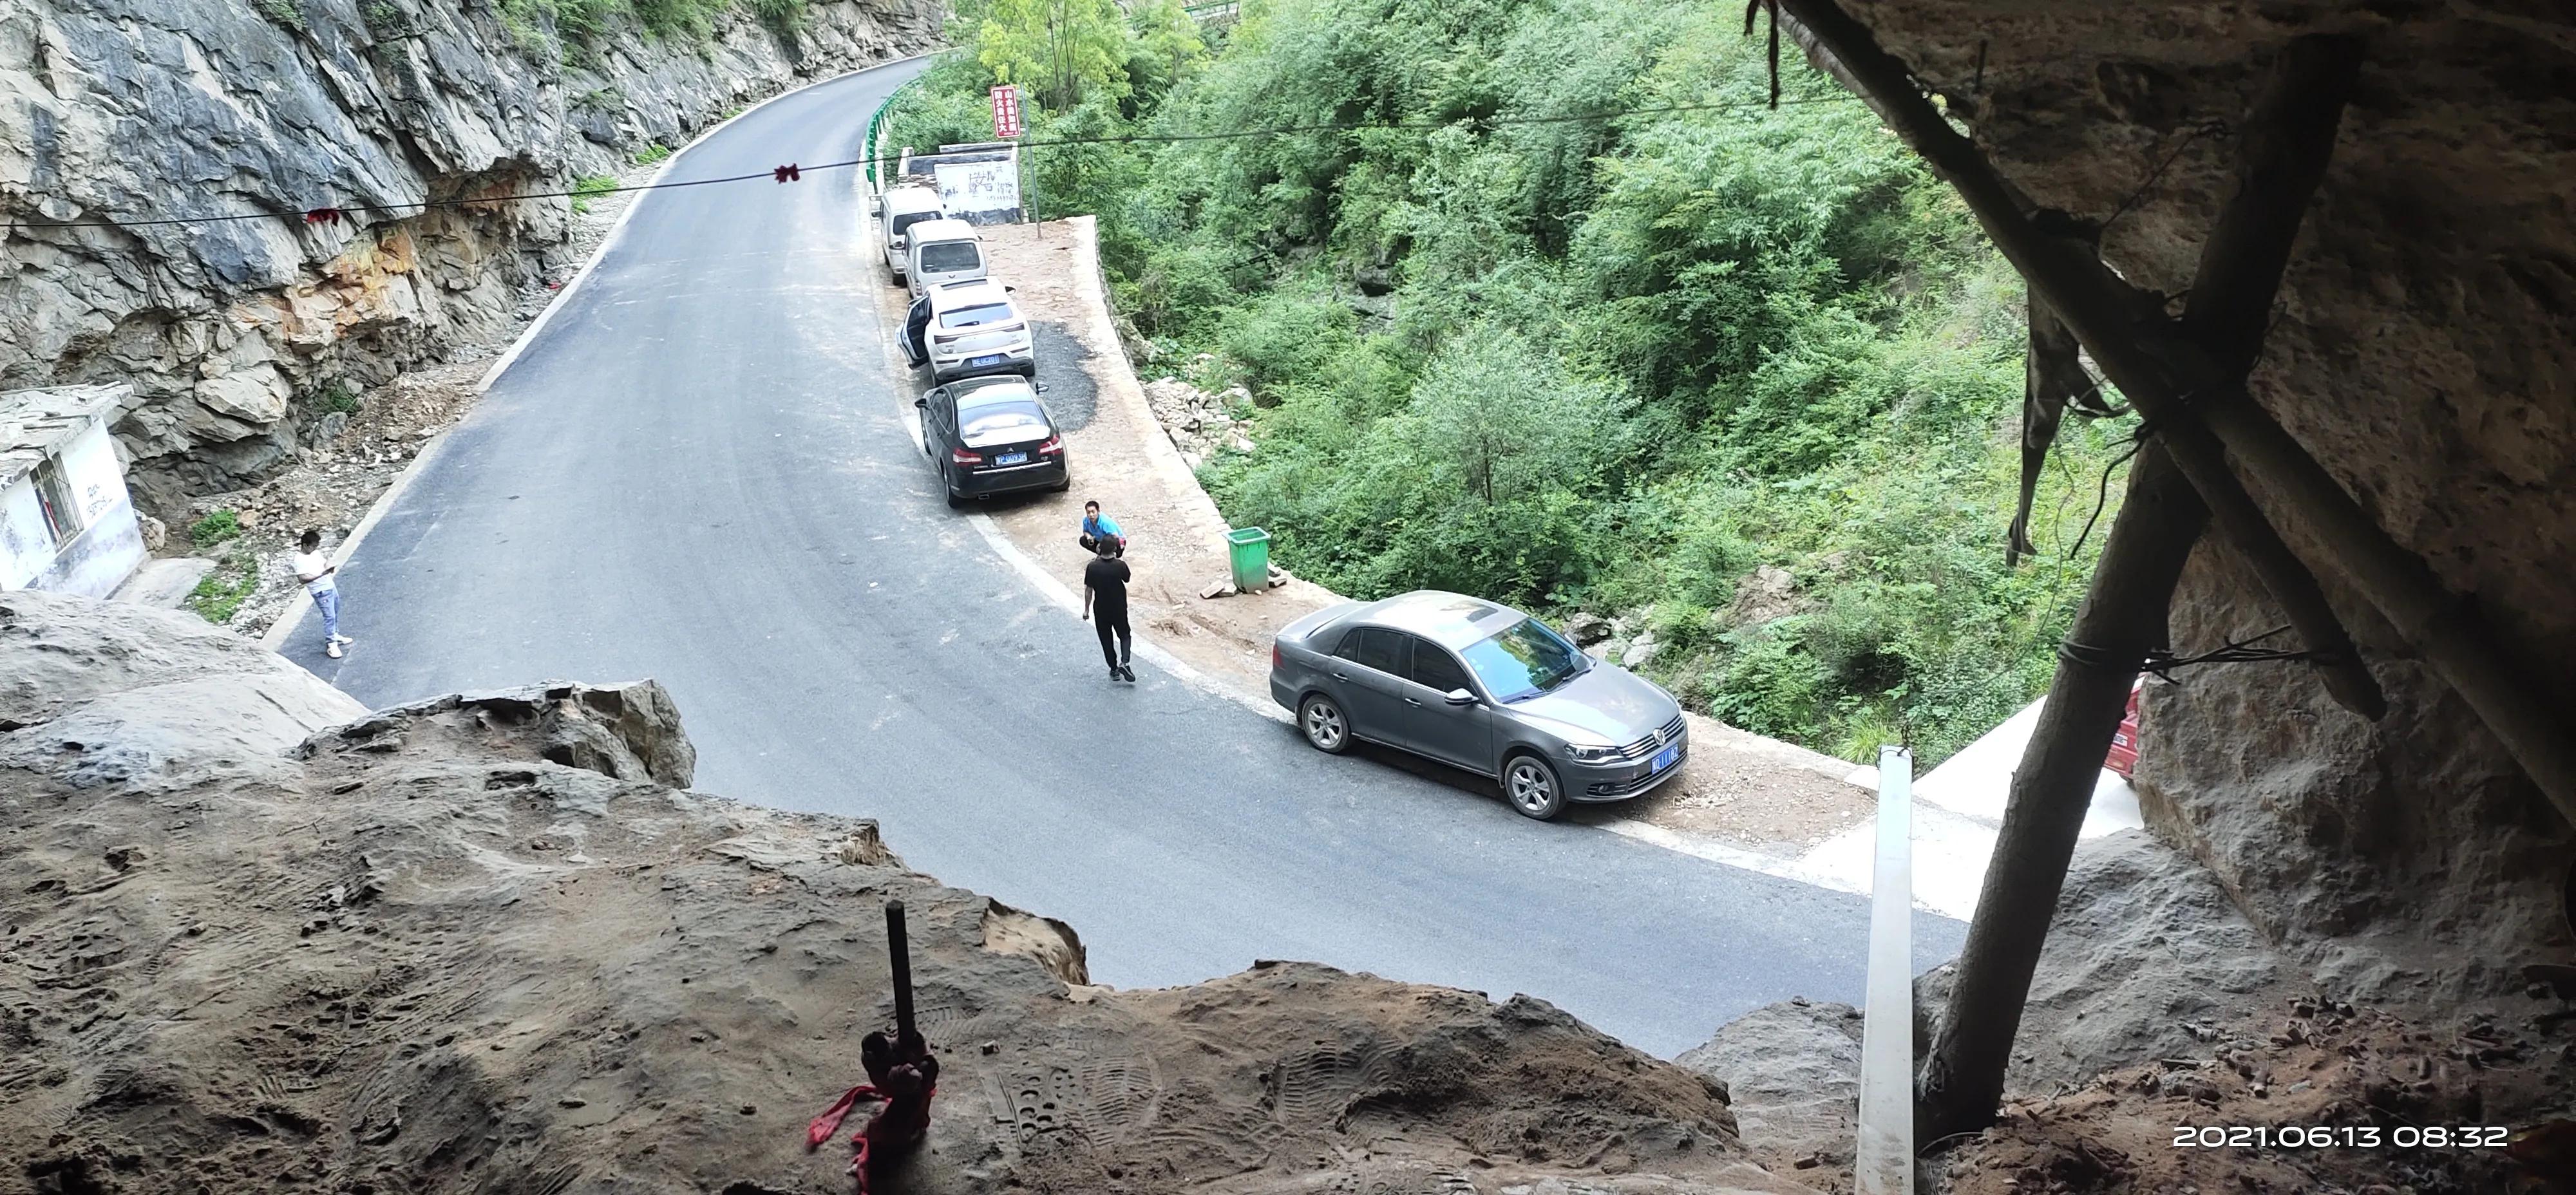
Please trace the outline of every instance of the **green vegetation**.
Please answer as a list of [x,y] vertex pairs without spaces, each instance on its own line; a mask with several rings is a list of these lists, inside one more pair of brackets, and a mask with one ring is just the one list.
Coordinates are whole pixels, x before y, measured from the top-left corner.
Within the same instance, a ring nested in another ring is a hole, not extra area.
[[256,590],[259,574],[257,556],[246,545],[237,547],[220,559],[215,567],[206,574],[184,600],[188,607],[210,622],[219,625],[228,624],[241,605]]
[[295,0],[253,0],[254,6],[261,16],[284,29],[300,33],[308,28],[307,20]]
[[[623,27],[637,28],[651,36],[702,40],[711,36],[718,16],[737,7],[782,30],[800,27],[807,14],[807,0],[498,0],[497,9],[503,24],[523,49],[534,51],[550,45],[562,53]],[[288,0],[260,0],[262,4],[284,3]]]
[[671,157],[674,150],[656,141],[633,155],[633,162],[638,165],[649,165],[664,161]]
[[590,200],[613,192],[619,184],[615,177],[606,175],[593,175],[577,178],[573,186],[572,205],[575,212],[587,213],[590,209]]
[[237,512],[228,508],[219,508],[203,517],[189,527],[190,539],[198,551],[203,552],[240,536],[243,531]]
[[322,386],[311,395],[310,403],[316,415],[332,413],[355,414],[362,406],[360,391],[355,385],[344,379],[333,379]]
[[[1118,306],[1144,336],[1206,387],[1242,382],[1255,394],[1254,452],[1212,459],[1201,475],[1232,522],[1265,526],[1288,567],[1357,597],[1439,586],[1527,604],[1554,614],[1620,615],[1657,645],[1645,669],[1702,712],[1857,759],[1900,739],[1929,767],[2041,692],[2101,536],[2078,542],[2127,427],[2070,421],[2033,515],[2040,559],[2006,567],[2025,338],[2022,288],[1948,190],[1858,103],[1791,57],[1775,111],[1759,40],[1743,37],[1740,6],[1636,0],[1254,0],[1229,34],[1203,40],[1177,5],[1140,4],[1121,21],[1105,0],[988,0],[950,26],[978,30],[974,43],[936,66],[890,118],[897,145],[989,138],[986,85],[1022,81],[1044,214],[1096,211]],[[1254,137],[1045,148],[1048,140],[1283,127],[1308,128]],[[1738,591],[1764,565],[1787,570],[1795,585]]]

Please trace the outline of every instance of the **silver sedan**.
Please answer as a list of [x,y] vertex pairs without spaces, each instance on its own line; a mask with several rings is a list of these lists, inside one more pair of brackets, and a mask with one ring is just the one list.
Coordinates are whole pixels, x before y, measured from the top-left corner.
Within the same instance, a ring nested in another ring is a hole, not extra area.
[[1687,753],[1687,729],[1678,701],[1658,686],[1614,665],[1593,660],[1541,622],[1506,606],[1450,592],[1419,591],[1370,603],[1347,603],[1305,616],[1283,629],[1274,642],[1270,680],[1274,700],[1292,712],[1307,742],[1324,752],[1343,753],[1355,739],[1376,742],[1497,779],[1509,805],[1541,821],[1559,816],[1569,802],[1619,801],[1645,793],[1675,775]]

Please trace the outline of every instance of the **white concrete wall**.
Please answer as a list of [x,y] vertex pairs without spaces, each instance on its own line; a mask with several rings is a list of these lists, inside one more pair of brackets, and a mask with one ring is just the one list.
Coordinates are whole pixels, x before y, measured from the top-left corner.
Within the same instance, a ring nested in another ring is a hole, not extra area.
[[55,550],[43,520],[32,478],[22,478],[8,486],[5,494],[0,494],[0,589],[25,589],[51,564]]
[[19,479],[0,500],[0,588],[34,588],[105,598],[148,557],[111,437],[103,420],[93,423],[58,452],[57,459],[82,528],[68,544],[53,545],[39,506],[32,477]]

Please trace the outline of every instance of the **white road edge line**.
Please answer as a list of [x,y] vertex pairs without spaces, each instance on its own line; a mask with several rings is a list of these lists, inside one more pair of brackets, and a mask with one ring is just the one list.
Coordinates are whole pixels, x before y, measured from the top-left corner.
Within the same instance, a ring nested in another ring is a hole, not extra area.
[[[588,279],[597,265],[621,238],[629,220],[652,191],[637,191],[583,264],[477,382],[472,391],[478,397],[488,392]],[[361,542],[447,441],[449,428],[427,441],[330,556],[333,566],[345,565]],[[784,90],[705,129],[673,153],[647,183],[659,183],[687,154],[716,133],[768,105],[810,89],[850,77],[909,63],[944,52],[946,48],[872,64]],[[290,634],[311,607],[310,595],[299,588],[259,641],[264,649],[281,652]]]

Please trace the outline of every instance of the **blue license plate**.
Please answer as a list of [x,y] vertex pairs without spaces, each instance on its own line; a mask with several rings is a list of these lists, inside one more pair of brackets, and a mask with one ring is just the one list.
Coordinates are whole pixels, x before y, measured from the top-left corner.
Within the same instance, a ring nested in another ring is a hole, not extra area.
[[966,362],[969,367],[978,367],[1001,363],[1005,358],[1003,354],[990,354],[973,357]]
[[1683,747],[1677,743],[1662,750],[1651,761],[1650,772],[1659,772],[1677,762]]
[[1029,455],[1025,452],[998,454],[995,459],[996,465],[1007,466],[1026,464]]

